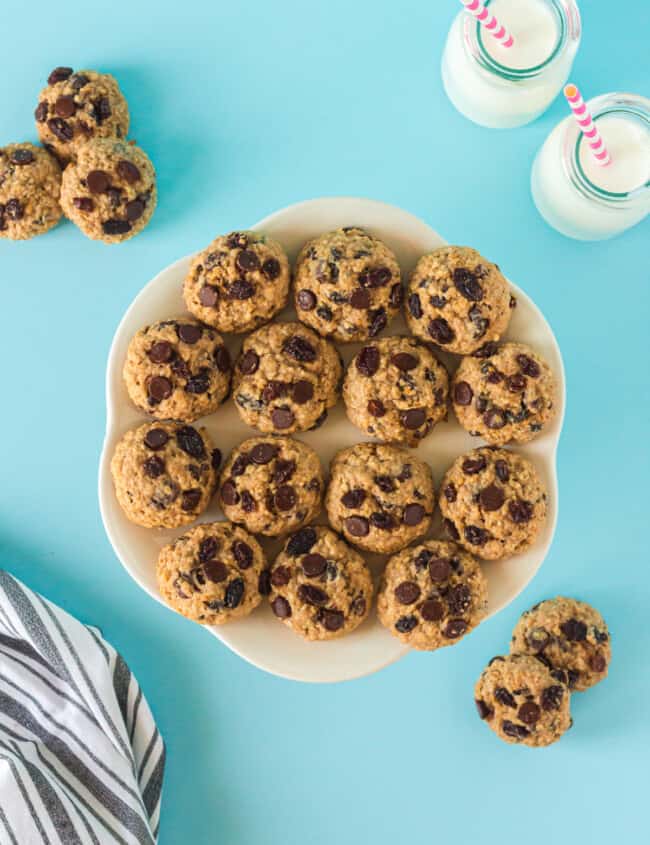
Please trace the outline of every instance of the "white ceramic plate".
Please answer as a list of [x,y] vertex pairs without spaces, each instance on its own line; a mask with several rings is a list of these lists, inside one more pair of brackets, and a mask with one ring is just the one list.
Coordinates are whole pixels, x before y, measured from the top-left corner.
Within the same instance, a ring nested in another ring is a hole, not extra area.
[[[103,522],[116,554],[135,581],[154,598],[160,601],[155,582],[155,561],[162,546],[184,530],[150,530],[131,524],[121,511],[114,494],[109,467],[115,444],[125,431],[144,421],[142,414],[130,405],[121,374],[128,343],[135,332],[149,322],[184,313],[181,288],[191,256],[172,264],[147,284],[129,307],[116,332],[109,355],[107,371],[107,424],[99,475],[99,496]],[[292,679],[313,682],[343,681],[374,672],[399,659],[408,649],[379,625],[374,613],[353,633],[341,639],[323,643],[306,643],[274,618],[267,603],[247,618],[227,625],[206,628],[240,656],[267,672]],[[518,302],[506,337],[527,342],[543,354],[558,377],[558,413],[552,426],[522,451],[535,463],[549,492],[548,520],[535,546],[518,557],[483,565],[489,582],[489,614],[494,614],[511,602],[531,580],[547,554],[557,523],[558,493],[555,460],[564,409],[564,374],[560,351],[550,327],[537,307],[516,285],[512,286]],[[297,204],[277,212],[251,227],[279,240],[293,260],[303,242],[336,227],[355,225],[366,228],[394,249],[405,277],[422,254],[445,243],[435,231],[411,214],[383,203],[356,198],[326,198]],[[456,456],[480,444],[461,429],[451,411],[449,422],[438,425],[419,447],[416,454],[431,465],[436,483]],[[297,436],[316,449],[326,469],[336,450],[366,438],[348,421],[340,401],[321,429]],[[202,421],[225,456],[238,443],[256,433],[241,421],[233,403],[229,402]],[[201,522],[223,519],[215,504],[201,517]],[[340,347],[346,364],[359,347],[358,343]],[[241,344],[241,335],[226,338],[234,358]],[[406,332],[401,317],[384,333],[395,334]],[[442,357],[452,373],[458,360],[444,353]],[[271,556],[278,549],[278,541],[263,542]],[[375,572],[379,572],[381,558],[369,558]],[[438,514],[431,533],[436,536],[440,529]],[[294,312],[288,309],[280,319],[295,319]]]

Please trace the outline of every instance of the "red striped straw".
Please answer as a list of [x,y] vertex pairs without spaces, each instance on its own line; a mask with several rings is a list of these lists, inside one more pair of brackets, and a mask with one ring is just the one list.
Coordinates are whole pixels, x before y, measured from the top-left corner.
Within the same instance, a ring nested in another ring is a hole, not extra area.
[[597,163],[601,166],[606,166],[612,161],[609,153],[577,86],[573,84],[567,84],[564,89],[565,96],[569,105]]
[[495,39],[499,41],[503,47],[508,48],[512,46],[514,42],[513,37],[506,30],[479,0],[461,0],[467,11],[471,13],[479,22],[483,27],[493,35]]

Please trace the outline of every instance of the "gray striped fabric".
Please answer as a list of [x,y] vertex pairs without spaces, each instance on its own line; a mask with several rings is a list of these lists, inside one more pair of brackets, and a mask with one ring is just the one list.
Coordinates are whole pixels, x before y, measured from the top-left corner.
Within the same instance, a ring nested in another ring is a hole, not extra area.
[[119,654],[92,628],[84,625],[0,569],[0,843],[10,845],[87,845],[155,843],[157,839],[165,755],[164,745],[138,683]]

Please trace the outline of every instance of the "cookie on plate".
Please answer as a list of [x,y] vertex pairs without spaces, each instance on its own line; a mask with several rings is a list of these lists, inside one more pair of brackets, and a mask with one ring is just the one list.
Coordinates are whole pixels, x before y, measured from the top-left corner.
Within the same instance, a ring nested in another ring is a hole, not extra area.
[[298,318],[324,336],[330,336],[341,342],[362,341],[375,336],[382,331],[399,311],[403,295],[399,265],[392,251],[381,241],[357,227],[345,227],[322,235],[307,242],[303,247],[297,259],[295,273],[295,305]]
[[247,439],[235,448],[225,464],[221,476],[218,497],[219,504],[228,520],[243,524],[250,532],[273,536],[294,531],[312,520],[320,511],[324,482],[319,456],[306,444],[288,437],[267,436]]
[[157,198],[156,179],[154,167],[145,152],[131,143],[111,138],[102,138],[87,143],[77,151],[76,161],[67,166],[62,176],[61,205],[66,215],[88,238],[109,243],[117,243],[127,240],[140,232],[149,222],[156,206]]
[[416,337],[434,343],[447,351],[463,355],[472,354],[486,342],[498,340],[506,330],[514,303],[508,284],[497,266],[484,258],[475,250],[467,247],[445,246],[425,255],[419,260],[409,279],[406,298],[406,317],[409,328]]
[[363,347],[348,365],[344,381],[343,396],[348,417],[360,430],[381,440],[416,447],[436,424],[446,418],[448,405],[448,376],[445,368],[426,347],[411,338],[395,336],[375,341]]
[[201,624],[218,625],[246,616],[259,605],[261,598],[259,587],[260,576],[266,567],[264,552],[257,541],[242,528],[227,522],[198,524],[162,549],[157,561],[156,574],[159,591],[166,603],[175,610],[190,619]]
[[583,691],[593,686],[606,677],[611,659],[611,643],[607,625],[599,612],[588,604],[571,598],[558,597],[541,602],[523,614],[514,630],[511,645],[511,653],[523,653],[535,655],[541,658],[553,669],[566,673],[566,679],[571,689]]
[[550,368],[543,358],[529,347],[520,343],[506,343],[499,345],[490,343],[485,345],[474,357],[464,357],[454,376],[451,393],[455,413],[461,426],[470,433],[481,437],[491,444],[502,445],[510,442],[525,443],[535,438],[555,416],[555,379]]
[[428,465],[404,450],[393,446],[373,443],[361,443],[339,451],[333,460],[330,469],[330,481],[326,496],[326,506],[330,524],[348,540],[364,550],[380,553],[394,553],[428,532],[435,505],[435,495],[431,471]]
[[0,148],[0,237],[15,240],[28,239],[46,232],[59,222],[62,212],[59,202],[61,179],[61,172],[58,162],[44,149],[29,143],[15,143]]
[[372,603],[373,585],[370,571],[364,560],[330,529],[320,526],[302,528],[288,538],[269,572],[270,603],[275,616],[296,633],[308,640],[328,640],[348,634],[360,625],[368,615]]
[[117,500],[129,520],[143,527],[156,527],[175,528],[192,522],[207,508],[214,491],[216,480],[215,466],[219,465],[220,453],[214,448],[206,430],[174,423],[155,422],[145,424],[126,432],[116,446],[111,463],[111,469]]
[[512,655],[495,657],[482,673],[475,687],[475,702],[479,716],[503,741],[535,747],[547,746],[557,741],[573,725],[570,713],[570,696],[568,688],[553,676],[550,669],[534,657],[527,655]]
[[224,332],[240,333],[254,329],[267,322],[286,305],[290,281],[290,269],[288,259],[281,245],[272,239],[256,232],[244,231],[231,233],[217,237],[211,244],[195,256],[184,282],[183,295],[187,309],[200,320]]
[[332,343],[322,338],[309,328],[296,322],[270,324],[259,329],[246,338],[236,365],[233,380],[233,396],[240,415],[245,423],[266,433],[272,432],[289,433],[308,430],[320,426],[326,418],[328,409],[335,405],[339,395],[342,370],[340,357]]
[[139,408],[155,418],[191,422],[216,410],[229,393],[231,376],[231,359],[221,337],[214,329],[202,325],[191,318],[179,318],[160,321],[146,326],[135,334],[129,345],[123,371],[124,380],[131,400]]
[[68,67],[57,67],[49,74],[47,86],[41,91],[35,113],[36,125],[41,141],[65,162],[75,158],[81,147],[91,140],[101,138],[126,139],[129,126],[129,113],[127,103],[116,81],[111,75],[89,70],[74,71]]
[[493,447],[481,447],[458,457],[447,472],[441,484],[439,502],[445,525],[450,537],[481,558],[494,560],[520,553],[533,544],[545,522],[547,506],[546,491],[532,463],[517,453]]
[[378,594],[378,615],[381,622],[391,633],[408,645],[419,650],[432,650],[453,644],[476,627],[484,618],[487,608],[487,582],[476,559],[455,543],[433,540],[404,550],[389,559],[382,577]]

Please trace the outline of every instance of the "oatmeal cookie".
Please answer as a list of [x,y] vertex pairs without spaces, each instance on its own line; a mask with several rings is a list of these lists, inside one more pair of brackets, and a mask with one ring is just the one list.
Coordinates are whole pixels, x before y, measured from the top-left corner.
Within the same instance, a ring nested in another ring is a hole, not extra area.
[[28,239],[46,232],[59,222],[62,212],[59,202],[61,179],[60,167],[56,160],[44,149],[29,143],[16,143],[0,148],[0,237],[15,240]]

